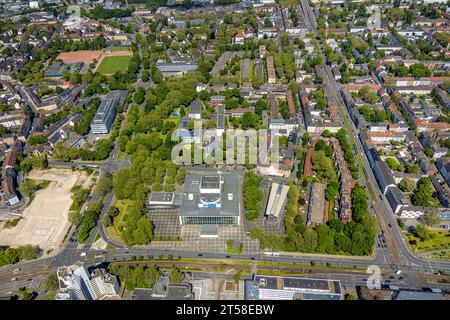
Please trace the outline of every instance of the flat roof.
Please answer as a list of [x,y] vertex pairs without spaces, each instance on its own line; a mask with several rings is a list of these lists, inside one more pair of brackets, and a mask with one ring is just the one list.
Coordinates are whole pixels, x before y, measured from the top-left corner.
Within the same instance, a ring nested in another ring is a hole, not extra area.
[[[240,197],[239,190],[238,177],[238,173],[222,173],[221,176],[223,180],[219,200],[217,204],[205,205],[199,208],[200,197],[205,200],[209,199],[208,194],[200,194],[200,187],[203,176],[207,177],[204,182],[206,186],[217,186],[218,178],[209,179],[215,175],[209,174],[196,174],[188,173],[185,178],[184,191],[180,216],[225,216],[234,217],[240,215],[239,201]],[[217,193],[213,195],[217,198]],[[220,203],[220,207],[216,205]]]
[[408,291],[400,291],[396,297],[395,300],[444,300],[444,296],[440,293],[428,292]]
[[219,231],[219,226],[217,225],[202,225],[200,232],[201,235],[218,235]]
[[152,192],[150,195],[150,204],[153,202],[165,202],[172,203],[174,199],[175,195],[173,192]]
[[254,280],[254,284],[259,290],[263,289],[297,291],[305,291],[311,294],[333,294],[340,295],[342,292],[339,280],[318,279],[302,277],[281,276],[277,276],[255,275]]
[[108,117],[108,115],[112,112],[113,108],[115,108],[118,101],[115,99],[111,99],[113,100],[102,100],[93,120],[92,123],[104,123]]
[[220,176],[218,175],[203,175],[201,179],[201,189],[216,189],[220,188]]

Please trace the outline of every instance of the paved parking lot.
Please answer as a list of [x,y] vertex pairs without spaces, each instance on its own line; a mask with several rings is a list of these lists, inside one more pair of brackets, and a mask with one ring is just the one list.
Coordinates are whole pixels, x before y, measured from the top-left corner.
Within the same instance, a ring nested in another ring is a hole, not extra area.
[[[246,234],[242,226],[221,226],[219,232],[218,238],[204,238],[200,237],[200,232],[201,226],[191,225],[187,225],[183,226],[177,226],[182,230],[179,234],[183,241],[153,241],[150,245],[151,248],[173,249],[179,249],[191,251],[217,252],[226,253],[227,249],[226,241],[231,239],[236,240],[242,243],[245,253],[259,253],[259,241],[250,239]],[[155,236],[159,234],[155,232]]]
[[181,235],[181,227],[179,221],[179,209],[159,209],[157,210],[150,210],[148,213],[149,219],[153,222],[154,226],[154,232],[155,236],[166,237],[177,237]]

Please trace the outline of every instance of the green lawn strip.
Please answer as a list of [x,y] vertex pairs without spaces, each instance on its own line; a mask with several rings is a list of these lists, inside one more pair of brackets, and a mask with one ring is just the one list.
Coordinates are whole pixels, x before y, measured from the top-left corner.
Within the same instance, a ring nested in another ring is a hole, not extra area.
[[[405,232],[406,237],[410,245],[414,252],[425,252],[441,250],[450,249],[450,231],[446,230],[428,230],[431,235],[430,239],[423,241],[418,237],[411,233]],[[417,242],[415,244],[411,244],[410,241],[415,241]]]
[[450,251],[445,251],[447,252],[436,253],[429,255],[429,258],[433,259],[437,259],[450,260]]

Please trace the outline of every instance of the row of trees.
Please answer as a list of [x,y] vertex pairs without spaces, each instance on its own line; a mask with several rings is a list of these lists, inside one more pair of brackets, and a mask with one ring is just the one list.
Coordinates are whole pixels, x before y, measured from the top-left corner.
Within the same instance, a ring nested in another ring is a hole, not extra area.
[[132,14],[132,10],[128,9],[106,9],[102,6],[98,4],[95,8],[89,11],[89,16],[90,16],[95,19],[106,19],[117,18],[130,17]]
[[356,179],[359,177],[359,171],[357,166],[356,166],[354,154],[349,142],[348,141],[347,137],[347,133],[345,129],[341,128],[342,129],[339,129],[336,136],[340,143],[344,153],[344,157],[347,163],[349,168],[352,172],[353,174],[353,178]]
[[261,188],[262,177],[258,176],[251,171],[249,171],[245,174],[244,181],[244,197],[245,201],[244,202],[246,211],[246,215],[247,219],[251,221],[255,221],[259,216],[262,209],[261,201],[264,194]]
[[70,221],[72,225],[77,225],[80,223],[81,219],[81,212],[83,205],[86,201],[90,193],[90,189],[85,189],[80,186],[74,186],[71,190],[72,194],[71,196],[72,202],[69,213],[69,221]]
[[169,283],[172,284],[176,284],[182,282],[184,279],[184,275],[179,268],[173,266],[168,270],[164,270],[155,265],[143,266],[136,265],[130,266],[125,266],[117,264],[110,264],[108,267],[108,272],[112,274],[117,275],[127,291],[131,291],[136,288],[153,288],[156,282],[162,275],[164,271],[168,271]]
[[92,39],[76,41],[72,40],[68,40],[63,38],[58,39],[52,42],[52,48],[57,49],[55,50],[66,52],[70,51],[89,50],[101,50],[105,47],[106,41],[104,37],[100,36]]
[[77,234],[77,238],[81,244],[82,243],[83,243],[89,238],[91,230],[96,226],[98,217],[100,215],[102,204],[101,202],[97,202],[95,203],[90,203],[90,204],[81,222],[80,228]]

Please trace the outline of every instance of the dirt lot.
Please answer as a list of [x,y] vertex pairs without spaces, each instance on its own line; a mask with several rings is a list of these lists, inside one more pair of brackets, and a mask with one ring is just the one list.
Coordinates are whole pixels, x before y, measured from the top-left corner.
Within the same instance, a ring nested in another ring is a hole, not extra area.
[[73,171],[65,169],[52,169],[40,171],[33,170],[27,176],[28,179],[37,180],[47,180],[51,181],[47,188],[37,191],[34,199],[24,211],[23,217],[15,227],[8,229],[4,229],[0,231],[0,245],[7,245],[15,247],[27,244],[37,245],[45,251],[52,249],[57,249],[63,240],[70,225],[68,218],[69,209],[72,203],[71,194],[71,188],[75,185],[81,185],[87,188],[92,178],[82,171]]
[[94,59],[98,61],[103,53],[103,51],[99,50],[81,50],[83,51],[66,52],[60,53],[57,58],[57,59],[61,59],[64,63],[73,63],[82,62],[86,64],[88,64],[92,63]]

